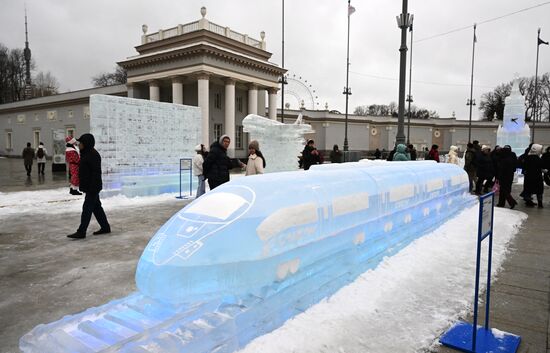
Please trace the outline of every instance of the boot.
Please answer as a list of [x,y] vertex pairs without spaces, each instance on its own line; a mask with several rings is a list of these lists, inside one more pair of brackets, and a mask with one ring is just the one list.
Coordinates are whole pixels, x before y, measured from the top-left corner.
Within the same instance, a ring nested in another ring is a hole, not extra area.
[[74,233],[66,236],[69,238],[76,239],[81,239],[86,238],[86,236],[85,234],[78,231]]
[[70,189],[70,194],[73,195],[82,195],[82,193],[75,189]]
[[535,205],[535,203],[531,200],[525,200],[525,203],[527,207],[534,207]]
[[538,208],[543,208],[543,204],[542,201],[538,201]]

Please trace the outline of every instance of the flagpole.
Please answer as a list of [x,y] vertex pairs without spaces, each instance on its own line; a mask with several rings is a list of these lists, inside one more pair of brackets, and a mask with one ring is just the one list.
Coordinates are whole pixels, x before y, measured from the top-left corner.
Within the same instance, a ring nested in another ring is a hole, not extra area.
[[[352,0],[348,0],[348,22],[347,45],[347,53],[346,76],[346,86],[343,93],[346,97],[345,114],[345,135],[343,148],[345,152],[349,151],[348,136],[348,111],[349,95],[351,95],[351,91],[349,85],[349,51],[350,29],[351,6],[350,1]],[[344,161],[348,162],[347,157],[347,153],[344,154]]]
[[405,102],[406,74],[407,44],[407,30],[410,25],[410,14],[407,12],[408,0],[402,0],[402,11],[401,15],[397,17],[398,26],[401,30],[401,45],[399,49],[400,53],[400,63],[399,86],[399,91],[398,98],[399,96],[398,109],[398,124],[395,144],[402,144],[406,143],[406,140],[404,132],[404,122]]
[[[286,74],[282,73],[281,80],[281,122],[284,123],[284,85],[286,84],[286,80],[285,75]],[[282,69],[284,69],[284,0],[282,0]]]
[[473,99],[473,87],[474,69],[475,49],[475,45],[477,41],[476,34],[476,29],[477,25],[475,24],[474,23],[473,30],[474,28],[473,41],[472,57],[471,74],[471,81],[470,98],[467,102],[467,105],[469,105],[469,115],[468,136],[468,142],[471,143],[471,135],[472,115],[472,108],[475,104],[475,101]]
[[536,65],[535,80],[534,99],[534,103],[532,119],[532,134],[531,143],[534,143],[535,135],[535,124],[537,108],[538,94],[538,69],[539,53],[539,49],[541,42],[540,37],[540,33],[541,29],[539,28],[538,27],[537,38],[537,44]]
[[414,16],[412,15],[411,14],[410,21],[410,27],[409,31],[411,32],[410,47],[409,62],[410,60],[409,69],[409,93],[406,101],[408,102],[408,112],[407,135],[407,145],[411,144],[410,143],[410,131],[411,109],[411,104],[413,100],[411,93],[412,75],[412,58],[413,50],[412,52],[413,46],[413,20]]

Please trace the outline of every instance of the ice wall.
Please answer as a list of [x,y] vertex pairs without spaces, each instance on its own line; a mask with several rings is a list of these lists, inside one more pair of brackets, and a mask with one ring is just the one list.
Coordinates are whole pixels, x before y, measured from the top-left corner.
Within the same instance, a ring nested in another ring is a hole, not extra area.
[[258,140],[262,152],[266,159],[266,173],[274,172],[298,170],[298,157],[304,148],[305,140],[305,135],[314,133],[311,125],[301,123],[301,114],[295,124],[284,124],[275,120],[268,119],[257,115],[250,114],[243,119],[243,125],[244,131],[249,133],[249,140]]
[[530,128],[525,122],[525,99],[521,94],[519,88],[519,79],[517,76],[514,80],[510,96],[506,97],[503,120],[503,124],[498,126],[497,135],[497,146],[511,145],[512,149],[518,156],[521,155],[528,146],[530,142]]
[[105,190],[115,190],[129,195],[126,196],[148,195],[179,190],[179,159],[185,157],[191,158],[195,155],[194,148],[200,142],[201,132],[201,117],[200,108],[161,102],[104,95],[91,95],[90,100],[90,132],[95,136],[97,149],[101,154]]

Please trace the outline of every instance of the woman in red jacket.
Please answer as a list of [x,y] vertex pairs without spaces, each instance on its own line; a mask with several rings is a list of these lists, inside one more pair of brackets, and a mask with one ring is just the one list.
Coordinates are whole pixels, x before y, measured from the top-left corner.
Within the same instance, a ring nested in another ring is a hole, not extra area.
[[69,165],[70,179],[70,195],[83,195],[78,191],[79,185],[79,171],[80,157],[79,152],[75,146],[77,142],[75,138],[71,136],[66,136],[66,161]]

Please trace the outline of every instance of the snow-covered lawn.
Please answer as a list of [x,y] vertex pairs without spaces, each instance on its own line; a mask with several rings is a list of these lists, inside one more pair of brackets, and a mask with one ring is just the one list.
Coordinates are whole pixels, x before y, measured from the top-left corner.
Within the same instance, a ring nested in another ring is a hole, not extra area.
[[[419,239],[396,255],[386,259],[374,270],[367,271],[354,282],[338,291],[335,295],[288,321],[280,328],[251,342],[241,353],[271,353],[300,352],[353,353],[414,352],[426,349],[437,343],[436,338],[452,324],[459,316],[468,313],[473,302],[478,206],[465,210],[435,231]],[[527,217],[526,213],[496,208],[493,249],[493,270],[498,271],[506,255],[508,244],[518,231],[519,226]],[[484,242],[484,253],[488,245]]]
[[[73,196],[68,193],[68,188],[55,189],[28,191],[13,192],[5,193],[0,192],[0,220],[8,216],[29,214],[53,214],[73,212],[81,212],[84,196]],[[135,197],[131,198],[121,195],[101,198],[103,206],[107,211],[118,208],[131,207],[136,207],[153,204],[171,201],[176,202],[182,202],[176,198],[177,194],[162,194],[162,195],[143,197]]]

